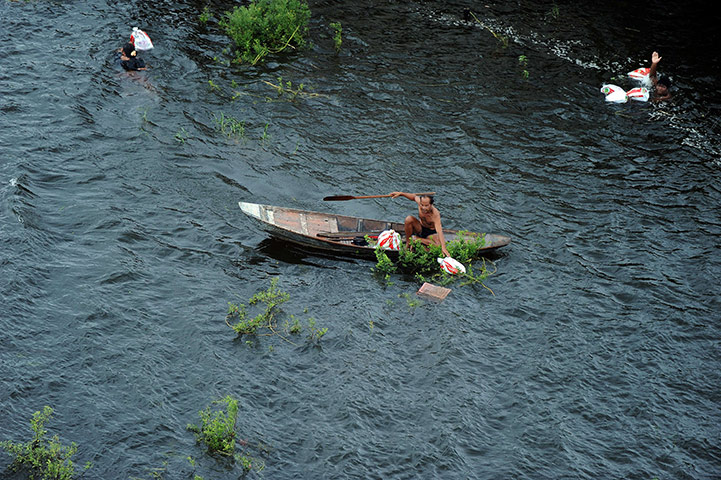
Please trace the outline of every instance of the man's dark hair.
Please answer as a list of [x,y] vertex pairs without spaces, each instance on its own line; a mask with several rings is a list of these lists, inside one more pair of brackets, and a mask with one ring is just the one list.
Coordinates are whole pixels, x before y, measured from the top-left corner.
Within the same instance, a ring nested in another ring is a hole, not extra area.
[[667,89],[671,88],[672,81],[667,77],[665,75],[664,77],[660,77],[657,82],[657,84],[660,84],[666,87]]
[[434,199],[433,195],[421,195],[419,198],[419,199],[428,198],[430,202],[431,205],[435,204],[434,203]]
[[127,57],[131,57],[133,52],[135,51],[135,46],[131,43],[127,43],[123,48],[123,54]]

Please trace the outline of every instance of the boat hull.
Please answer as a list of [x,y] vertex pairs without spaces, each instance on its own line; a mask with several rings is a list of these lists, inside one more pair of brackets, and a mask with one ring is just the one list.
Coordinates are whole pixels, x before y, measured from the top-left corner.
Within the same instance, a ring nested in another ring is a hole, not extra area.
[[[371,246],[354,244],[353,240],[357,237],[369,236],[374,237],[384,230],[392,229],[399,233],[404,241],[404,225],[400,223],[288,208],[239,201],[239,208],[248,216],[258,221],[266,232],[274,237],[308,248],[343,255],[375,258],[375,249]],[[481,234],[464,231],[464,235],[484,236],[484,244],[483,251],[490,251],[509,244],[511,239],[507,236],[495,234]],[[444,229],[444,235],[448,243],[457,237],[458,231]]]

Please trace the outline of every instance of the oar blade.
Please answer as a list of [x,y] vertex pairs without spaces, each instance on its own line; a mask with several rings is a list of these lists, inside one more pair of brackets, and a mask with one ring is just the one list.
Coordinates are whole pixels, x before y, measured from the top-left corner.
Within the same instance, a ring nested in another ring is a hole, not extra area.
[[356,197],[349,195],[336,195],[332,196],[327,196],[323,198],[323,201],[345,201],[354,199]]

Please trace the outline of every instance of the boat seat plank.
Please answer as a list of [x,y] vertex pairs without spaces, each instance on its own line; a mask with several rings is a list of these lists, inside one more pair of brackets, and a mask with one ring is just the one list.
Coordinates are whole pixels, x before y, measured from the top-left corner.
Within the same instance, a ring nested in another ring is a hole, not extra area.
[[353,238],[357,236],[363,236],[367,235],[372,236],[378,236],[382,231],[367,231],[363,232],[351,231],[346,231],[344,232],[320,232],[316,234],[316,236],[328,238]]

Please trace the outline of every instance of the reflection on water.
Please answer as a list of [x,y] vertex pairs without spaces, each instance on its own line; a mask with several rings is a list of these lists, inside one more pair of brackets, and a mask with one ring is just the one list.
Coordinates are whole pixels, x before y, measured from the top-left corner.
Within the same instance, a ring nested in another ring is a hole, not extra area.
[[[66,4],[6,1],[0,8],[7,35],[0,73],[0,209],[1,383],[0,439],[21,440],[32,412],[49,403],[57,412],[51,428],[80,446],[77,461],[94,461],[86,478],[148,478],[160,467],[166,477],[238,478],[239,466],[208,457],[185,428],[208,403],[231,393],[241,401],[238,434],[267,467],[257,478],[712,478],[721,468],[713,438],[718,438],[718,328],[719,234],[718,58],[707,58],[689,37],[718,38],[717,22],[711,16],[691,18],[697,4],[643,3],[634,16],[612,4],[469,4],[465,2],[313,3],[312,49],[280,56],[257,68],[225,64],[222,51],[229,45],[214,24],[200,25],[196,3]],[[514,242],[492,258],[498,270],[487,282],[495,296],[482,288],[457,286],[443,303],[414,302],[418,281],[401,276],[383,282],[371,274],[372,262],[306,252],[272,239],[236,207],[241,200],[370,218],[400,219],[412,212],[408,203],[384,199],[323,203],[324,195],[393,192],[435,190],[445,227],[509,234]],[[271,277],[291,295],[277,321],[313,318],[330,329],[318,346],[294,346],[277,338],[237,339],[224,322],[228,301],[243,302],[267,287]],[[673,103],[606,105],[599,85],[646,63],[653,49],[663,54],[662,72],[674,78]],[[150,33],[156,48],[143,56],[152,69],[129,75],[114,63],[113,51],[136,23]],[[266,84],[280,78],[324,95],[287,100]],[[221,113],[244,123],[244,135],[225,136],[213,120]],[[328,22],[343,23],[343,48],[336,54]],[[471,8],[479,21],[463,20],[464,8]]]
[[[259,251],[273,259],[284,263],[310,265],[320,268],[328,268],[319,263],[312,261],[315,258],[323,258],[332,260],[334,264],[353,263],[357,263],[356,261],[347,257],[330,254],[322,250],[306,249],[272,237],[268,237],[260,242],[257,247]],[[372,263],[365,262],[372,267]]]

